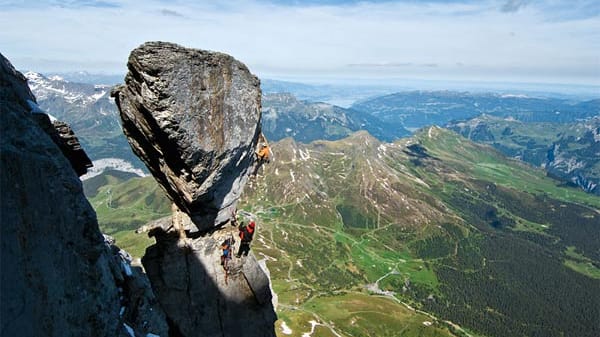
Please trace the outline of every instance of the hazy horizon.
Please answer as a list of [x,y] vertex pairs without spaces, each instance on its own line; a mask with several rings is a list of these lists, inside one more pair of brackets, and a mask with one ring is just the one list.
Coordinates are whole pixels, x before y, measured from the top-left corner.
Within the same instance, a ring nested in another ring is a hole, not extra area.
[[142,2],[130,0],[42,0],[33,2],[0,0],[0,38],[3,42],[1,52],[19,69],[33,70],[41,73],[86,70],[93,73],[125,73],[127,59],[131,50],[147,41],[170,41],[187,47],[225,52],[246,64],[250,70],[261,78],[288,79],[343,79],[360,78],[375,81],[390,81],[400,79],[483,82],[567,84],[589,86],[600,86],[600,2],[589,0],[560,1],[512,0],[440,0],[418,1],[411,0],[381,1],[334,0],[316,1],[254,0],[247,1],[235,0],[224,3],[210,0],[199,3],[187,0],[170,1],[152,0]]

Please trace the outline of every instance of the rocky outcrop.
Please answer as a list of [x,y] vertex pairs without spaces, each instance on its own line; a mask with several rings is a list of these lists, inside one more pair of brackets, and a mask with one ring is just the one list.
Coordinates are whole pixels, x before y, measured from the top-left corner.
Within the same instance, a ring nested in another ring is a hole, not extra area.
[[[157,244],[148,248],[142,261],[157,297],[171,321],[171,331],[177,331],[178,336],[193,337],[199,336],[256,337],[265,337],[274,336],[274,323],[277,318],[271,303],[272,298],[268,278],[253,254],[239,258],[234,257],[227,263],[228,271],[220,264],[221,244],[227,239],[233,238],[237,241],[232,248],[236,253],[239,246],[238,229],[228,224],[222,229],[205,234],[201,237],[187,240],[187,244],[183,245],[176,231],[171,229],[171,216],[154,222],[148,227],[150,234],[156,238]],[[184,215],[184,223],[190,224],[190,220]]]
[[[600,140],[597,134],[600,127],[595,127],[591,130],[586,132],[577,142],[578,148],[569,148],[570,144],[575,143],[564,139],[561,139],[553,144],[547,152],[547,160],[544,166],[548,175],[556,179],[567,181],[569,185],[576,186],[591,194],[600,195],[600,174],[596,168],[600,152]],[[600,126],[600,118],[589,120],[590,126],[594,123]]]
[[248,178],[256,166],[255,150],[260,134],[260,91],[258,79],[240,62],[225,54],[184,48],[171,43],[149,42],[132,51],[128,64],[129,72],[125,79],[125,84],[114,89],[112,93],[120,110],[124,131],[134,151],[143,161],[174,203],[173,216],[150,224],[144,228],[156,239],[156,244],[148,248],[142,260],[156,294],[169,320],[172,335],[189,337],[204,336],[266,337],[275,336],[274,327],[275,315],[268,278],[252,254],[247,257],[231,259],[227,270],[220,264],[221,244],[227,238],[237,238],[237,229],[229,224],[235,218],[237,201]]
[[78,176],[81,176],[87,173],[88,168],[92,167],[93,165],[70,126],[64,122],[56,120],[52,121],[48,115],[39,109],[34,103],[29,104],[34,107],[35,111],[33,109],[31,116],[44,131],[60,149],[64,156],[68,159]]
[[168,326],[144,276],[129,265],[120,250],[106,243],[99,229],[94,211],[85,197],[80,180],[59,148],[32,117],[32,103],[36,103],[22,75],[13,68],[9,61],[0,54],[0,175],[1,209],[0,213],[1,261],[1,336],[133,336],[145,336],[150,333],[166,336]]
[[174,44],[161,42],[149,42],[131,51],[128,63],[129,71],[125,79],[125,85],[117,87],[112,92],[120,111],[124,131],[134,151],[144,162],[171,199],[182,211],[189,214],[198,230],[207,230],[229,220],[254,162],[254,152],[260,131],[260,95],[259,81],[242,63],[227,55],[219,53],[185,48]]

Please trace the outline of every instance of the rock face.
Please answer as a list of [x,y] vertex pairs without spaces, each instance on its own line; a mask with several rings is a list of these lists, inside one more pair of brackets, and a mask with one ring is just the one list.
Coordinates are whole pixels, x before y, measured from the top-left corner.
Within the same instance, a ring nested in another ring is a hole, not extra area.
[[128,265],[117,248],[106,243],[99,229],[94,211],[83,194],[82,185],[71,165],[59,148],[32,117],[32,104],[36,102],[23,77],[0,53],[0,173],[1,209],[0,213],[1,261],[1,335],[7,336],[130,336],[129,329],[141,337],[151,333],[166,336],[168,327],[165,318],[153,295],[144,276]]
[[[157,244],[148,248],[142,261],[150,279],[154,290],[171,323],[171,332],[177,336],[194,337],[206,336],[245,337],[274,337],[274,323],[277,318],[271,302],[272,297],[267,276],[252,253],[246,257],[239,258],[233,257],[228,263],[228,272],[220,265],[221,243],[232,236],[235,240],[234,253],[238,250],[240,241],[237,235],[237,228],[227,225],[223,228],[195,239],[188,239],[188,244],[183,247],[176,231],[170,231],[171,218],[167,217],[153,223],[151,233],[157,239]],[[183,222],[190,223],[189,218]]]
[[125,85],[117,87],[112,92],[120,111],[124,131],[134,151],[144,162],[171,199],[179,208],[190,216],[198,230],[203,231],[228,221],[231,216],[254,161],[254,152],[260,131],[259,121],[261,117],[259,80],[241,63],[230,56],[220,53],[184,48],[175,44],[160,42],[149,42],[131,51],[128,63],[129,71],[125,79]]
[[227,272],[220,263],[221,243],[228,238],[235,238],[239,242],[237,229],[227,223],[235,217],[236,203],[249,176],[256,166],[255,150],[260,134],[260,91],[258,79],[242,64],[228,55],[200,50],[187,49],[170,43],[150,42],[132,51],[128,64],[129,70],[124,85],[112,90],[123,121],[123,128],[134,151],[145,163],[176,206],[172,216],[144,226],[158,242],[147,249],[142,261],[157,297],[169,320],[171,336],[192,337],[199,336],[264,337],[275,336],[274,327],[275,315],[268,278],[252,254],[231,260]]

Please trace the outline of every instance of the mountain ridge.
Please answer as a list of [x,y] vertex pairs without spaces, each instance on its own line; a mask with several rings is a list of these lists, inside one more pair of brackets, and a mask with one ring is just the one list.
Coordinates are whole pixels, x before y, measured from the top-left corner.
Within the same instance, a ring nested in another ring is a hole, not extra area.
[[484,115],[465,121],[455,121],[447,124],[447,127],[470,139],[493,146],[508,156],[517,158],[534,166],[544,168],[549,174],[574,186],[578,186],[588,193],[599,195],[600,171],[600,117],[594,117],[581,121],[564,124],[552,123],[527,123],[512,119]]

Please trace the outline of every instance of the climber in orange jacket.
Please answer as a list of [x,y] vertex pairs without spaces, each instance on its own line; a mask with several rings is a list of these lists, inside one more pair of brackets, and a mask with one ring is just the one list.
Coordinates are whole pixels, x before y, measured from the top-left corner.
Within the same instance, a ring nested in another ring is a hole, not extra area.
[[270,161],[270,151],[269,146],[264,143],[263,143],[260,150],[256,152],[258,160],[261,162],[265,162],[269,163]]
[[236,255],[237,258],[240,258],[242,254],[247,257],[250,249],[250,244],[253,238],[255,230],[255,221],[251,221],[246,227],[242,221],[239,227],[239,236],[241,240],[240,247]]

